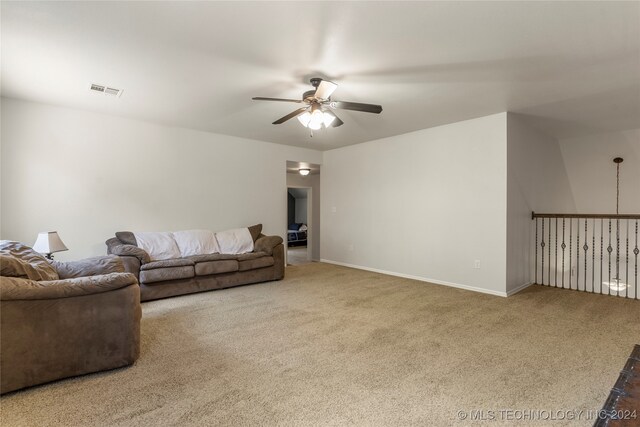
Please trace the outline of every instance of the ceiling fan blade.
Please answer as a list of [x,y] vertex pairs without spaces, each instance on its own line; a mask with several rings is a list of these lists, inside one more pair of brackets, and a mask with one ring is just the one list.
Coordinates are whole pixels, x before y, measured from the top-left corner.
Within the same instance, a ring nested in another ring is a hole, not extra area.
[[285,122],[303,113],[307,110],[308,107],[305,107],[298,109],[279,119],[273,122],[274,125],[280,124]]
[[314,95],[315,98],[322,99],[328,99],[337,88],[337,84],[326,80],[322,80],[319,85]]
[[372,113],[378,114],[382,112],[382,107],[379,105],[359,103],[338,101],[332,101],[329,105],[334,108]]
[[334,118],[329,126],[334,127],[338,127],[344,124],[344,123],[334,112],[325,110],[324,113],[325,115],[329,115],[333,117]]
[[303,102],[302,100],[290,99],[277,98],[261,97],[253,97],[252,100],[268,101],[272,101],[287,102],[301,103]]

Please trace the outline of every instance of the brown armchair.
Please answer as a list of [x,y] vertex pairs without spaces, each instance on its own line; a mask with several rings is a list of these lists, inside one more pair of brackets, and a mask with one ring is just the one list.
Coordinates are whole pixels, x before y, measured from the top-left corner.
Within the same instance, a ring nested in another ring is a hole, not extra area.
[[141,315],[139,287],[135,276],[125,272],[122,263],[117,257],[100,257],[75,262],[50,264],[42,257],[29,248],[16,242],[1,242],[0,249],[1,274],[0,283],[0,356],[1,381],[0,394],[63,378],[131,365],[138,357],[140,349],[140,323]]

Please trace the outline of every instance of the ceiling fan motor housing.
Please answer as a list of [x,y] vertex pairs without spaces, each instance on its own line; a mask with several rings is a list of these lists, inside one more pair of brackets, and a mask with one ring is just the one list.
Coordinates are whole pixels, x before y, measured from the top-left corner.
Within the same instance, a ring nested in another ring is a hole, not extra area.
[[303,93],[303,95],[302,99],[311,101],[311,100],[315,99],[315,96],[316,90],[311,90]]
[[310,81],[311,85],[315,88],[317,88],[322,81],[324,79],[317,77],[313,78],[311,78]]

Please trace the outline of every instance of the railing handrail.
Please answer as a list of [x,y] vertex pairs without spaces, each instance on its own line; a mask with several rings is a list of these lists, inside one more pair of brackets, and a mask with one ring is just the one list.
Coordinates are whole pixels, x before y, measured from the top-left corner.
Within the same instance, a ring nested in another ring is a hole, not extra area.
[[640,214],[572,214],[550,213],[538,213],[532,212],[532,220],[538,218],[566,218],[595,219],[633,219],[640,220]]

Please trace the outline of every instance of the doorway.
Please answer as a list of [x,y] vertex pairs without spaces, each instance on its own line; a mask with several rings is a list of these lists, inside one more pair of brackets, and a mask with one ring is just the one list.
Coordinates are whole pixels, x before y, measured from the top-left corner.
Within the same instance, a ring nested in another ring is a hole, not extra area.
[[287,265],[298,265],[320,260],[320,165],[301,162],[287,161],[287,216],[286,220],[287,240]]
[[308,216],[310,200],[309,195],[311,188],[291,187],[287,187],[287,245],[288,243],[287,254],[288,264],[293,265],[303,264],[309,262],[311,257],[309,253],[308,246],[309,223]]

